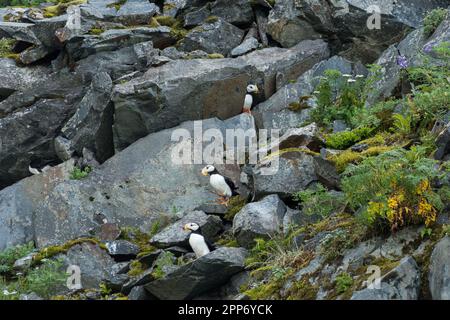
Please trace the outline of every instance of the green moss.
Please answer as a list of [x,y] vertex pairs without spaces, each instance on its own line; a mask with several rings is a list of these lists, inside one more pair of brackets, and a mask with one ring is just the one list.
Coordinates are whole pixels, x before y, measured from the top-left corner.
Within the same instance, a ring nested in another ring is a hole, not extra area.
[[169,11],[177,8],[175,4],[171,3],[165,3],[163,6],[163,11]]
[[344,272],[336,277],[335,281],[336,283],[336,289],[338,294],[342,294],[346,292],[349,288],[350,289],[353,284],[354,280],[353,279],[348,273]]
[[311,278],[309,277],[304,277],[299,281],[297,281],[293,283],[292,287],[288,290],[287,295],[288,295],[287,300],[314,300],[317,298],[317,294],[319,290],[318,286],[316,285],[311,284],[309,280]]
[[[300,97],[299,101],[295,101],[290,103],[288,107],[288,109],[295,112],[299,112],[301,111],[309,108],[308,101],[311,97],[312,96],[304,96]],[[295,81],[294,82],[295,84]]]
[[280,298],[279,293],[280,290],[282,285],[280,281],[270,281],[267,283],[261,284],[253,288],[247,290],[243,292],[246,295],[252,300],[264,300],[275,299]]
[[222,54],[218,53],[212,53],[207,55],[208,59],[221,59],[225,58]]
[[77,168],[79,167],[74,167],[74,168],[70,175],[70,179],[75,180],[81,180],[87,177],[92,170],[92,168],[88,166],[83,169]]
[[154,232],[160,228],[160,222],[153,224],[149,233],[142,232],[139,228],[129,227],[121,227],[121,233],[120,238],[131,242],[139,246],[139,251],[138,257],[141,257],[150,253],[154,252],[156,249],[154,246],[150,245],[150,240],[153,235],[152,232]]
[[89,34],[94,35],[99,35],[103,33],[104,31],[103,29],[99,28],[92,28],[89,30]]
[[343,172],[349,164],[356,164],[368,157],[380,155],[381,154],[392,150],[396,147],[388,146],[374,146],[376,147],[371,147],[364,151],[360,153],[349,150],[347,150],[336,155],[333,155],[329,157],[328,156],[328,160],[332,161],[335,165],[338,172]]
[[73,5],[75,6],[81,4],[86,3],[86,0],[74,0],[72,1],[63,1],[59,2],[55,5],[44,8],[44,17],[47,18],[51,18],[53,17],[62,15],[66,13],[67,8]]
[[366,138],[368,138],[373,131],[373,128],[364,127],[360,127],[349,131],[345,131],[332,134],[326,136],[326,144],[328,148],[343,150]]
[[154,19],[159,25],[164,26],[172,27],[177,24],[177,20],[174,18],[170,16],[158,16],[153,18],[152,17],[152,21]]
[[225,220],[231,221],[233,220],[235,215],[245,206],[247,202],[246,199],[238,195],[231,198],[230,199],[228,205],[228,209],[224,216]]
[[108,5],[106,6],[110,8],[115,8],[117,11],[121,9],[120,8],[128,1],[126,0],[117,0],[116,2]]
[[285,148],[272,153],[266,156],[263,160],[264,161],[269,160],[274,157],[279,157],[289,153],[304,153],[313,156],[319,156],[319,153],[314,152],[307,148]]
[[212,23],[210,24],[217,22],[219,19],[219,17],[215,16],[210,16],[206,18],[204,22],[207,23]]
[[130,276],[134,277],[142,274],[145,270],[145,269],[142,263],[137,260],[133,260],[130,264],[130,269],[127,274]]
[[100,246],[99,247],[104,250],[107,250],[106,246],[97,239],[93,238],[80,238],[69,241],[62,245],[50,246],[43,249],[38,252],[33,258],[33,264],[38,264],[44,259],[48,259],[56,255],[60,254],[65,253],[71,248],[76,245],[85,243],[89,243]]
[[15,44],[16,44],[16,40],[12,39],[11,39],[4,38],[0,39],[0,58],[11,58],[15,59],[16,55],[17,57],[19,55],[17,54],[12,51]]

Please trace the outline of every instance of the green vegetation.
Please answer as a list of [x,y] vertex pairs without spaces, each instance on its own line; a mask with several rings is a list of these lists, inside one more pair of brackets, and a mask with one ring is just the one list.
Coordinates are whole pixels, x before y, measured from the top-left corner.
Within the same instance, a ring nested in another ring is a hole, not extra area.
[[374,129],[363,126],[349,131],[345,131],[332,134],[326,136],[326,144],[328,148],[337,149],[342,150],[350,147],[356,143],[364,139],[368,138],[371,134]]
[[294,200],[301,202],[302,208],[302,213],[312,216],[313,215],[317,215],[324,218],[337,211],[341,211],[345,206],[345,200],[343,196],[339,194],[335,193],[330,193],[323,185],[319,184],[314,187],[306,190],[298,192],[293,195]]
[[33,241],[29,243],[24,245],[20,245],[8,248],[0,253],[0,275],[7,275],[11,273],[13,269],[12,268],[15,261],[28,255],[34,250],[34,246]]
[[50,2],[52,1],[42,0],[0,0],[0,7],[16,6],[17,7],[31,7],[39,5],[41,3]]
[[338,276],[337,276],[335,280],[336,282],[336,289],[338,294],[341,294],[345,292],[352,286],[353,282],[353,278],[347,273],[343,273]]
[[426,36],[430,36],[437,28],[445,18],[447,14],[447,10],[443,8],[439,8],[433,10],[428,13],[424,19],[424,33]]
[[175,257],[173,253],[169,252],[165,252],[161,253],[156,262],[152,274],[155,279],[159,279],[164,277],[165,273],[164,268],[166,267],[175,265],[174,263]]
[[437,214],[443,207],[443,203],[440,197],[431,186],[431,181],[440,174],[435,161],[427,157],[425,147],[414,147],[410,150],[396,149],[378,156],[365,159],[358,165],[350,165],[344,173],[345,177],[342,182],[342,188],[345,193],[351,207],[356,210],[362,210],[360,216],[364,223],[382,230],[388,227],[394,231],[405,225],[424,223],[429,227],[436,219]]
[[86,178],[92,170],[92,168],[88,166],[83,169],[81,169],[77,167],[74,168],[70,175],[70,179],[75,180],[80,180]]
[[0,58],[9,58],[16,59],[18,55],[19,54],[17,54],[13,52],[13,48],[16,42],[14,39],[11,39],[3,38],[1,39],[0,40]]

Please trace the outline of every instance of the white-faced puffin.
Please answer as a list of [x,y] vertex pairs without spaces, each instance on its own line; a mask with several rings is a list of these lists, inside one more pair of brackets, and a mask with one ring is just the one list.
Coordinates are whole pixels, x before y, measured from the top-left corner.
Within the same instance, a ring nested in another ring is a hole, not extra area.
[[208,165],[202,169],[201,173],[205,176],[210,176],[210,183],[216,192],[220,197],[217,201],[220,204],[227,206],[230,198],[234,195],[239,194],[236,192],[237,188],[231,179],[220,174],[215,167],[211,165]]
[[251,114],[251,109],[253,105],[254,99],[254,95],[258,94],[259,92],[257,85],[253,84],[251,84],[247,86],[247,93],[245,97],[243,109],[243,113],[246,113]]
[[207,254],[214,249],[213,245],[210,244],[205,238],[202,234],[201,231],[200,226],[196,223],[188,223],[184,225],[183,229],[186,231],[190,231],[191,233],[189,237],[189,243],[197,258],[199,258]]

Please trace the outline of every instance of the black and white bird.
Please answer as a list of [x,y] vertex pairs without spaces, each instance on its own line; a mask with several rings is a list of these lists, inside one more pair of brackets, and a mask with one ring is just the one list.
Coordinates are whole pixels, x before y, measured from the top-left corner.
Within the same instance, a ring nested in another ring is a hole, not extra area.
[[238,193],[236,192],[237,188],[231,179],[220,174],[217,170],[213,165],[208,165],[202,169],[201,173],[205,176],[210,176],[210,183],[212,187],[213,187],[215,191],[220,197],[217,201],[220,204],[227,206],[230,198]]
[[200,226],[196,223],[188,223],[184,225],[183,229],[186,231],[190,231],[191,233],[189,237],[189,243],[197,258],[199,258],[207,254],[211,251],[215,249],[214,248],[205,238],[202,234],[201,231]]
[[218,203],[223,205],[228,206],[228,202],[232,196],[239,194],[235,191],[238,190],[231,179],[220,174],[215,167],[211,165],[208,165],[202,169],[202,174],[205,176],[209,176],[209,182],[214,189],[216,194],[221,197],[217,201]]
[[253,105],[254,101],[254,95],[258,94],[259,92],[257,85],[253,84],[251,84],[247,86],[247,93],[245,97],[243,109],[243,113],[246,113],[251,114],[251,109]]

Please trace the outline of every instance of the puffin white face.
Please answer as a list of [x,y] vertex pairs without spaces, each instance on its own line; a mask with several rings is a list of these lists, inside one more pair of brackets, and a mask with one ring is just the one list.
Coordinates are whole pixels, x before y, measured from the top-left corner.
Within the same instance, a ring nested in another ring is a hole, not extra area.
[[186,231],[197,231],[199,229],[199,225],[195,223],[189,223],[185,225],[184,225],[183,229]]
[[203,174],[201,175],[207,176],[211,173],[215,171],[215,167],[211,165],[207,165],[207,166],[203,168],[201,172]]
[[259,90],[257,86],[253,84],[251,84],[247,86],[247,92],[250,93],[259,93]]

